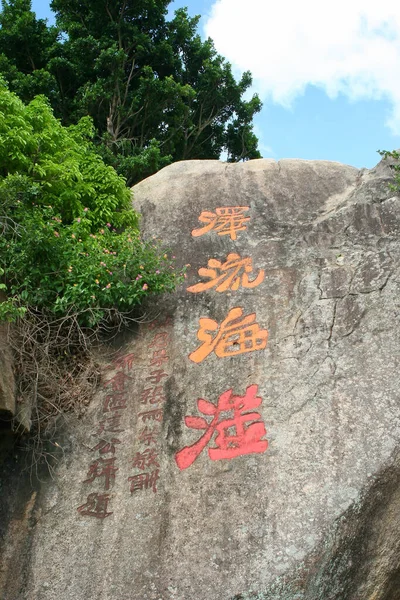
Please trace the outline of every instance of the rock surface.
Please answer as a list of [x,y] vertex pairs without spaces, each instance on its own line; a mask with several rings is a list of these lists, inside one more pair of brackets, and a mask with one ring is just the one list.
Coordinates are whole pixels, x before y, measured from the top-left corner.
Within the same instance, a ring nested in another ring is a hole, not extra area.
[[15,384],[12,367],[12,356],[7,341],[7,337],[6,326],[2,325],[0,328],[0,418],[6,421],[10,421],[15,414],[16,410]]
[[[397,455],[400,437],[399,307],[400,201],[388,188],[392,172],[383,162],[369,172],[332,162],[289,160],[259,160],[230,166],[216,161],[191,161],[174,164],[134,187],[135,205],[141,212],[144,236],[160,238],[172,249],[180,265],[189,264],[186,282],[176,294],[148,306],[148,319],[104,369],[103,388],[83,420],[65,432],[55,476],[32,494],[3,506],[5,545],[0,595],[5,600],[226,600],[237,598],[262,598],[273,600],[399,600],[399,468]],[[4,566],[18,550],[22,559],[11,571]]]

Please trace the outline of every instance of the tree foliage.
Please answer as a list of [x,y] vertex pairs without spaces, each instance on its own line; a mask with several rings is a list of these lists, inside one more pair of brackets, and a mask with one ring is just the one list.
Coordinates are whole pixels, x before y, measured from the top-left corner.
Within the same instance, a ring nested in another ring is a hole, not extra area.
[[390,188],[395,192],[400,192],[400,151],[396,150],[390,151],[383,150],[385,151],[378,150],[378,152],[382,157],[390,162],[390,167],[394,174],[394,183],[390,184]]
[[[13,89],[25,99],[40,91],[48,96],[57,115],[66,124],[76,123],[82,116],[91,115],[95,124],[101,156],[132,184],[173,161],[185,159],[218,159],[224,151],[230,162],[260,157],[251,121],[262,106],[257,95],[246,101],[245,96],[252,83],[250,73],[245,72],[239,82],[235,80],[230,66],[216,51],[210,39],[203,41],[197,33],[199,17],[190,18],[185,9],[177,10],[172,20],[167,20],[167,0],[53,0],[51,5],[56,14],[57,28],[49,28],[30,11],[30,0],[3,0],[3,11],[0,17],[0,67]],[[35,43],[24,50],[20,41],[31,37]]]

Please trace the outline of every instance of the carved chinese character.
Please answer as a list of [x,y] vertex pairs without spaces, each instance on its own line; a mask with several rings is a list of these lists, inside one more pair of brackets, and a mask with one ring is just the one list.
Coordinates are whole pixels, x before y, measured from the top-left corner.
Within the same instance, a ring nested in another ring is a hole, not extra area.
[[159,402],[161,403],[165,401],[165,397],[164,392],[162,386],[156,386],[156,387],[143,390],[141,394],[141,403],[145,404],[148,402],[151,404],[155,404]]
[[264,279],[264,270],[260,270],[257,276],[250,282],[248,274],[253,273],[252,260],[249,256],[242,259],[238,254],[229,253],[225,264],[215,259],[208,260],[208,268],[200,268],[198,272],[200,276],[209,278],[210,281],[197,284],[188,288],[187,291],[194,293],[198,293],[213,288],[218,292],[224,292],[230,290],[236,291],[240,286],[251,289],[256,287],[261,284]]
[[[191,416],[185,417],[185,424],[191,428],[205,431],[202,437],[192,445],[185,447],[176,454],[175,458],[178,466],[181,470],[189,467],[209,443],[216,431],[215,447],[209,448],[208,453],[211,460],[229,459],[243,455],[265,452],[268,446],[268,441],[261,438],[267,433],[259,412],[248,412],[260,406],[262,399],[256,395],[258,390],[258,385],[252,385],[247,388],[244,396],[234,396],[231,389],[226,391],[219,398],[217,406],[210,402],[203,399],[197,401],[199,411],[205,415],[213,418],[209,423],[204,417]],[[232,412],[232,416],[221,415],[228,411]]]
[[108,433],[119,433],[125,430],[120,428],[121,424],[121,415],[118,413],[116,413],[111,416],[99,422],[97,432],[91,435],[96,435],[100,436],[103,432]]
[[[268,336],[267,330],[262,330],[255,322],[256,317],[255,313],[242,317],[243,313],[242,309],[237,307],[230,310],[226,319],[222,322],[220,328],[216,321],[209,318],[200,318],[199,322],[200,328],[197,334],[198,339],[204,343],[189,355],[189,359],[197,363],[201,363],[213,350],[218,357],[236,356],[245,353],[263,349],[266,347]],[[216,332],[214,338],[209,332]]]
[[96,478],[103,477],[105,478],[105,488],[107,491],[110,487],[110,483],[113,483],[115,479],[115,473],[119,470],[115,466],[115,458],[110,458],[106,459],[102,458],[99,458],[90,465],[86,480],[84,480],[84,483],[92,483]]
[[146,380],[150,381],[150,383],[155,384],[159,384],[163,377],[168,377],[168,374],[164,372],[160,369],[150,372],[150,376],[146,377]]
[[162,366],[163,363],[168,362],[169,358],[166,352],[166,349],[159,349],[161,350],[156,350],[153,352],[153,356],[151,361],[150,366],[154,366],[158,367]]
[[106,367],[107,370],[112,369],[122,369],[127,368],[127,370],[131,370],[133,363],[135,359],[135,355],[132,353],[122,356],[118,356],[113,360],[111,364]]
[[170,326],[172,324],[173,320],[171,316],[166,316],[163,320],[157,319],[148,324],[147,327],[149,330],[153,330],[157,328],[161,328]]
[[120,392],[124,391],[125,387],[126,380],[128,380],[132,378],[126,375],[126,374],[122,372],[118,372],[109,380],[105,382],[104,383],[104,387],[106,387],[111,386],[114,391],[118,391]]
[[157,492],[156,483],[159,478],[159,471],[158,469],[150,473],[142,473],[128,478],[131,484],[130,488],[131,494],[144,489],[152,489],[155,494]]
[[122,409],[126,409],[126,403],[127,401],[126,392],[117,392],[112,394],[107,395],[104,401],[103,406],[103,413],[120,410]]
[[221,208],[216,208],[215,213],[208,211],[203,211],[198,219],[202,223],[207,224],[201,228],[192,230],[192,237],[199,237],[212,230],[218,233],[218,235],[230,235],[232,240],[237,240],[237,231],[242,231],[246,229],[245,223],[249,221],[251,217],[245,217],[244,213],[248,211],[250,207],[219,207]]
[[142,452],[137,452],[132,462],[132,467],[140,470],[144,470],[152,466],[156,467],[160,466],[158,462],[158,456],[155,450],[148,448]]
[[144,412],[140,412],[138,416],[140,417],[141,416],[144,422],[148,420],[153,420],[161,422],[163,417],[163,410],[161,409],[155,409],[148,411]]
[[121,444],[121,441],[115,438],[112,438],[110,442],[107,441],[102,439],[99,442],[95,447],[91,449],[93,451],[98,450],[101,455],[109,453],[115,454],[116,448],[115,450],[115,445],[120,444]]
[[140,441],[149,446],[152,444],[156,444],[157,442],[157,435],[155,431],[146,426],[140,433],[138,437],[139,437],[139,441]]
[[151,344],[149,344],[149,347],[164,348],[166,348],[168,344],[168,333],[166,332],[160,332],[155,335],[153,340]]
[[109,494],[104,494],[92,493],[88,495],[86,503],[79,507],[77,509],[80,514],[84,516],[89,516],[101,519],[103,519],[114,513],[110,512],[107,512],[108,504],[110,498]]

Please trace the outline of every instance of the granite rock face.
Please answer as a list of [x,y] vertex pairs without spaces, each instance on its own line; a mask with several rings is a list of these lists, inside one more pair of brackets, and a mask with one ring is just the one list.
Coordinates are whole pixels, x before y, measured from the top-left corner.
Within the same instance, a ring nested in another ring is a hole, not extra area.
[[7,342],[7,335],[6,326],[0,326],[0,417],[6,421],[8,421],[15,415],[16,409],[15,384],[12,367],[12,358],[10,349]]
[[369,172],[332,162],[289,160],[259,160],[230,166],[216,161],[191,161],[174,164],[134,187],[134,205],[142,214],[143,236],[161,238],[176,255],[179,266],[188,265],[186,283],[172,296],[148,304],[146,320],[104,367],[103,386],[84,419],[65,431],[55,477],[5,511],[5,557],[16,554],[11,537],[19,514],[29,516],[20,520],[20,564],[0,579],[0,596],[6,600],[225,600],[236,598],[263,598],[277,600],[399,600],[399,478],[397,453],[400,439],[399,309],[400,199],[389,190],[391,171],[384,162]]

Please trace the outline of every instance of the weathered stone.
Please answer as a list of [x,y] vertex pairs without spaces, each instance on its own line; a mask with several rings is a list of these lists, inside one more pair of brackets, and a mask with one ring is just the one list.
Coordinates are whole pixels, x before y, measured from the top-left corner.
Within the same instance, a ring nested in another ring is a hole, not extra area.
[[[54,480],[44,484],[35,499],[25,559],[12,587],[3,585],[4,600],[228,600],[246,597],[287,600],[397,600],[398,529],[398,468],[395,456],[400,439],[399,309],[400,252],[396,198],[388,187],[391,171],[384,164],[369,172],[330,162],[261,160],[232,166],[215,161],[191,161],[174,164],[134,187],[135,205],[142,213],[143,236],[163,239],[176,256],[179,265],[189,264],[185,284],[173,295],[147,305],[148,320],[124,347],[125,358],[104,366],[104,387],[80,423],[67,428]],[[184,450],[205,435],[218,402],[228,402],[229,389],[238,397],[235,416],[241,415],[240,402],[252,412],[253,442],[232,438],[231,412],[224,403],[218,416],[219,429],[198,456]],[[214,339],[228,315],[240,318],[239,310],[260,330],[245,340],[236,337],[205,352],[204,343]],[[246,207],[237,233],[223,236],[213,222],[224,207]],[[249,259],[236,284],[227,278],[232,262]],[[18,507],[7,507],[10,536]],[[227,458],[239,446],[244,451],[232,459]],[[30,502],[21,500],[22,515]]]
[[0,418],[6,421],[10,421],[15,414],[16,410],[15,385],[14,377],[12,367],[12,358],[10,349],[7,342],[7,330],[5,325],[0,325]]

